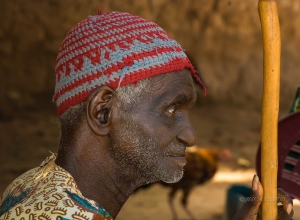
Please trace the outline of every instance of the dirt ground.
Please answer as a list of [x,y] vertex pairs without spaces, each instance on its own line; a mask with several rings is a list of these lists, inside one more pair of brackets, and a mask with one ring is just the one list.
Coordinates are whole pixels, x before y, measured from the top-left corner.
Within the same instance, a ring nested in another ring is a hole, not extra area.
[[[260,108],[251,106],[234,106],[227,103],[220,103],[212,101],[208,99],[200,99],[192,110],[190,116],[197,132],[198,138],[197,145],[203,147],[217,147],[230,149],[232,153],[232,159],[228,162],[220,164],[219,171],[212,181],[202,186],[196,187],[191,194],[188,207],[197,218],[201,220],[212,220],[225,219],[224,215],[225,211],[226,191],[232,184],[237,184],[250,185],[252,177],[255,172],[255,157],[259,141],[260,123]],[[39,165],[44,158],[49,155],[49,151],[56,152],[59,138],[59,127],[56,117],[55,106],[49,102],[50,97],[35,97],[35,104],[21,107],[17,105],[18,99],[12,99],[10,105],[15,107],[16,111],[4,111],[0,112],[0,145],[1,153],[0,158],[1,162],[0,177],[0,192],[2,192],[11,181],[19,175],[31,168]],[[168,189],[155,184],[154,186],[149,189],[140,191],[130,197],[116,219],[119,220],[134,220],[140,219],[149,220],[172,219],[171,213],[168,206],[167,197]],[[176,197],[176,206],[181,219],[187,219],[187,217],[181,208],[179,202],[179,193]],[[300,219],[300,207],[296,200],[294,219]],[[288,108],[281,109],[280,118],[287,114]]]

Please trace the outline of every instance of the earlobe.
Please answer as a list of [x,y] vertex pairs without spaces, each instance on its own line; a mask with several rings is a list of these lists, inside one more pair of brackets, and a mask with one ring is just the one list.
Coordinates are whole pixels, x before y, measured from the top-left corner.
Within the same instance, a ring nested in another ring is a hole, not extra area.
[[98,135],[106,135],[109,133],[109,129],[111,118],[111,109],[113,101],[114,93],[114,92],[110,87],[106,86],[101,86],[93,91],[89,96],[87,100],[86,115],[87,121],[89,126],[93,131],[95,133]]

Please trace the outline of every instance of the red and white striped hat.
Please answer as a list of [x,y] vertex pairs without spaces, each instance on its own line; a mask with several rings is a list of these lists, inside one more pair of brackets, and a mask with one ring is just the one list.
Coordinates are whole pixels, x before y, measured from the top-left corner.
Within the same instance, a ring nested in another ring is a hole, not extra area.
[[101,13],[95,16],[91,16],[75,25],[68,33],[62,44],[57,57],[55,70],[56,76],[55,94],[53,100],[57,104],[59,116],[71,107],[85,100],[94,89],[105,84],[113,89],[134,83],[146,78],[157,75],[188,68],[195,80],[199,82],[205,90],[204,86],[191,63],[180,45],[174,40],[161,28],[156,24],[150,21],[137,16],[121,12],[112,12],[108,13]]

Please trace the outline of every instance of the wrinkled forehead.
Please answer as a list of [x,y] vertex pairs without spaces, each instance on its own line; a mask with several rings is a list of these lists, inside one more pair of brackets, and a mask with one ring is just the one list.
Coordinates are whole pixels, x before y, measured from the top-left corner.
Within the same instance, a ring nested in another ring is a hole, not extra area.
[[169,72],[164,74],[153,77],[150,77],[154,80],[157,81],[164,81],[164,83],[169,83],[171,81],[176,81],[180,80],[184,83],[188,82],[192,82],[193,81],[191,73],[189,70],[189,69],[184,68],[186,69],[181,69],[183,70]]
[[188,69],[185,69],[181,71],[176,71],[164,74],[149,78],[150,82],[150,85],[146,93],[148,98],[152,100],[156,100],[156,102],[167,102],[176,98],[181,97],[188,99],[196,99],[196,94],[194,86],[192,77]]

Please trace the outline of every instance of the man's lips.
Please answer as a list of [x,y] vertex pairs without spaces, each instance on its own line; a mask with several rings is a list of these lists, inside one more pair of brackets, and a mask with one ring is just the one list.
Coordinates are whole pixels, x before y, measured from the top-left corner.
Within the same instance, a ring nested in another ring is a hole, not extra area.
[[185,153],[184,154],[182,153],[170,153],[166,155],[168,156],[167,157],[171,159],[172,160],[176,161],[176,163],[177,163],[181,166],[185,166],[187,162],[186,160]]
[[168,156],[175,157],[185,157],[186,156],[184,151],[182,154],[181,152],[177,152],[175,153],[169,153],[165,154]]

